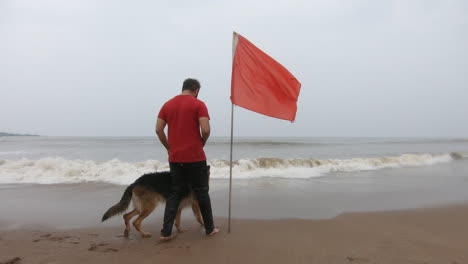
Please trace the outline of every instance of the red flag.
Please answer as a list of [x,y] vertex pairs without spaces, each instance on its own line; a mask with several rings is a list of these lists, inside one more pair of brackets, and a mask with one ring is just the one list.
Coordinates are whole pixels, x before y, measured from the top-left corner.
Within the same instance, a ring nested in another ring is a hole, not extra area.
[[233,61],[231,85],[231,99],[232,103],[255,112],[276,118],[294,121],[297,110],[297,102],[301,85],[295,77],[285,68],[268,55],[255,46],[245,38],[234,32],[233,47]]

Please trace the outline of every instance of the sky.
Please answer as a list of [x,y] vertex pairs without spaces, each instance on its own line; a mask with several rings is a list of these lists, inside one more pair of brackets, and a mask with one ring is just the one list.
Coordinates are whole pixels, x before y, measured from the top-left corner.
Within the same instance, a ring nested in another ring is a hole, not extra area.
[[390,0],[386,1],[364,0],[282,0],[193,1],[41,0],[0,0],[0,131],[55,136],[153,136],[156,117],[163,103],[179,94],[184,78],[197,78],[202,86],[199,97],[209,108],[213,136],[230,136],[231,103],[229,98],[232,58],[232,32],[236,31],[281,63],[302,83],[295,123],[266,117],[239,107],[234,108],[234,136],[271,137],[468,137],[468,15],[468,1],[460,0]]

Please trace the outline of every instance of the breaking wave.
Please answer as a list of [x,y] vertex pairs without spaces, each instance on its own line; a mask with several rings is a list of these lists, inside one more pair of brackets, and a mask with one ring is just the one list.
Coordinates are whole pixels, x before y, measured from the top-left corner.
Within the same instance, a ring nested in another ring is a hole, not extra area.
[[[142,174],[155,171],[164,171],[169,169],[168,163],[155,160],[150,160],[139,162],[126,162],[115,159],[103,162],[98,162],[90,160],[70,160],[58,157],[50,157],[37,160],[26,159],[10,160],[0,160],[0,183],[30,183],[47,184],[93,182],[103,182],[122,185],[126,185],[131,183]],[[265,177],[282,178],[304,178],[320,177],[332,172],[351,172],[383,169],[422,166],[451,162],[455,160],[468,158],[468,153],[453,152],[441,154],[405,154],[398,156],[342,159],[291,159],[269,158],[241,159],[233,162],[233,178],[238,179],[252,179]],[[211,170],[211,178],[218,179],[227,179],[229,175],[229,161],[223,160],[210,160]]]

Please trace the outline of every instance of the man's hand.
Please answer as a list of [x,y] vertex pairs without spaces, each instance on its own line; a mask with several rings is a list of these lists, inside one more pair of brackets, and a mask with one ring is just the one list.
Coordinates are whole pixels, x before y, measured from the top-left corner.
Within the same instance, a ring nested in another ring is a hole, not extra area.
[[163,146],[165,147],[169,154],[169,147],[166,135],[164,131],[165,128],[167,123],[166,122],[165,120],[158,118],[156,124],[156,128],[155,130],[158,137]]
[[201,136],[202,146],[204,147],[210,135],[210,129],[209,118],[205,117],[201,117],[200,119],[199,117],[199,121],[201,132]]

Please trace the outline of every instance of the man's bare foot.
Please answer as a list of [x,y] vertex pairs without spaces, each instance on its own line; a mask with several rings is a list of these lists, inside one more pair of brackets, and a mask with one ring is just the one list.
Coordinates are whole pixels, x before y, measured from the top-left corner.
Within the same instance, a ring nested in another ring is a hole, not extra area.
[[219,232],[221,230],[215,227],[211,233],[207,234],[207,236],[213,236]]
[[161,236],[160,238],[160,242],[166,242],[171,240],[176,237],[176,234],[172,234],[172,235],[164,237],[165,236]]

